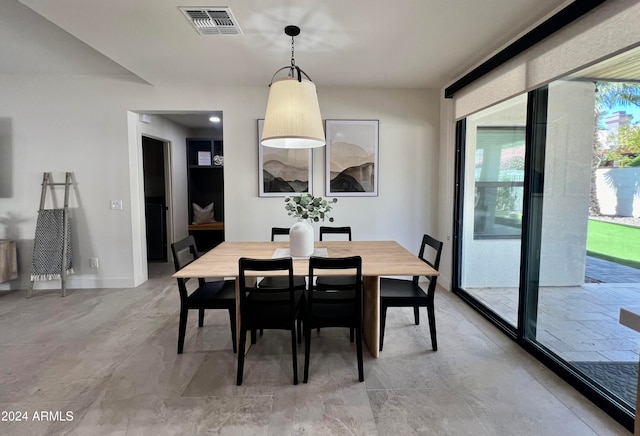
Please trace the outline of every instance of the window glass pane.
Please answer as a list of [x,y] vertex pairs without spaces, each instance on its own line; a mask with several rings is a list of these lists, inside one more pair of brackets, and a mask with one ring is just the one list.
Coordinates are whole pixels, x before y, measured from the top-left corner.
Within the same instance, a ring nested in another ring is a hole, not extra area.
[[525,138],[525,131],[524,126],[516,126],[492,127],[477,125],[477,139],[475,159],[474,239],[484,239],[510,237],[518,238],[521,232],[524,170]]
[[469,157],[465,162],[462,237],[461,288],[482,302],[512,325],[517,324],[517,314],[520,261],[524,163],[525,147],[526,95],[522,95],[467,117],[467,130],[465,155]]
[[544,175],[544,186],[536,340],[631,407],[635,407],[635,393],[640,333],[619,324],[620,309],[638,305],[640,301],[640,218],[640,169],[632,166],[612,168],[602,156],[622,148],[612,146],[610,139],[638,120],[634,117],[616,117],[626,122],[611,127],[612,109],[596,111],[609,85],[598,82],[598,94],[592,81],[558,81],[549,85],[548,121]]

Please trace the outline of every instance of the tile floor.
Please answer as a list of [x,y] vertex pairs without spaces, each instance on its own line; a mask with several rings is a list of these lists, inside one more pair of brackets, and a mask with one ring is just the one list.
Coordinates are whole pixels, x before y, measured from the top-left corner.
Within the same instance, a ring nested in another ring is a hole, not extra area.
[[[151,270],[152,279],[134,289],[72,290],[63,299],[54,291],[37,291],[32,299],[26,299],[24,291],[2,294],[0,303],[0,410],[26,412],[28,422],[0,422],[1,435],[82,435],[125,434],[138,435],[211,434],[234,435],[322,435],[333,434],[392,435],[622,435],[630,433],[543,366],[452,294],[440,289],[436,297],[439,351],[431,352],[427,325],[413,326],[411,309],[389,310],[384,352],[375,360],[365,353],[365,383],[357,383],[356,354],[345,330],[324,329],[312,338],[312,357],[309,383],[292,386],[289,340],[284,332],[267,332],[247,354],[243,386],[235,386],[236,359],[231,350],[228,318],[223,311],[208,311],[203,329],[197,329],[196,316],[190,316],[184,354],[177,355],[178,294],[168,264],[153,264]],[[34,420],[43,411],[60,412],[66,419]],[[299,366],[302,371],[304,353],[299,350]]]
[[[579,287],[545,287],[540,289],[538,311],[537,340],[567,361],[611,361],[638,362],[640,346],[640,333],[621,325],[618,320],[620,308],[640,305],[640,270],[587,256],[586,275],[594,281]],[[517,322],[518,292],[516,288],[469,289],[469,292],[506,319],[509,323],[515,326]]]

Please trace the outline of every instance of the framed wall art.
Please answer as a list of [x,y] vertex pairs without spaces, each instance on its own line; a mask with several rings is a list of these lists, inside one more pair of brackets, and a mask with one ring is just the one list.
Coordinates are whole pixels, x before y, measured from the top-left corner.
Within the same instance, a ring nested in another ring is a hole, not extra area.
[[312,192],[312,149],[285,149],[262,146],[260,142],[264,120],[259,118],[258,122],[259,178],[259,197],[281,197]]
[[325,178],[326,187],[325,196],[378,196],[378,149],[378,130],[379,124],[378,120],[325,120],[326,141]]
[[198,166],[211,166],[211,152],[209,151],[199,151],[197,152],[198,160]]

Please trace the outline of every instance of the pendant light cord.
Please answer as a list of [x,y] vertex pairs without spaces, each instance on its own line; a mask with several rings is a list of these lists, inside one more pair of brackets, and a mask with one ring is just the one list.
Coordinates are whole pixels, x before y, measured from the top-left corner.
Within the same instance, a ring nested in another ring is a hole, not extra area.
[[294,50],[294,36],[292,36],[291,39],[291,67],[294,68],[295,68]]
[[297,78],[298,82],[302,82],[302,75],[304,75],[308,80],[312,82],[312,79],[299,67],[295,65],[294,52],[294,40],[295,36],[299,33],[299,31],[293,34],[287,32],[287,28],[285,28],[285,33],[291,35],[291,65],[281,68],[275,72],[273,76],[269,85],[270,87],[273,82],[277,74],[281,71],[285,69],[289,69],[288,77],[295,78],[295,73],[297,70]]
[[295,77],[295,73],[294,70],[297,71],[298,82],[301,82],[302,78],[301,73],[301,69],[295,65],[294,52],[294,40],[295,36],[293,34],[291,37],[291,68],[289,73],[289,77]]

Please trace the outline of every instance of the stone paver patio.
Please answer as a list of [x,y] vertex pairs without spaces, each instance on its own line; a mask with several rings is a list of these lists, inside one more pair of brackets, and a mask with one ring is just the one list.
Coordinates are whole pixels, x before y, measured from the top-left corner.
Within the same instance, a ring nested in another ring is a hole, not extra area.
[[[545,287],[540,289],[538,311],[537,338],[540,343],[547,347],[567,361],[619,361],[638,362],[638,352],[640,348],[640,334],[618,323],[620,307],[633,306],[640,306],[640,270],[587,256],[586,275],[597,283],[587,283],[579,287]],[[467,289],[469,292],[515,326],[517,321],[518,290],[514,288]]]

